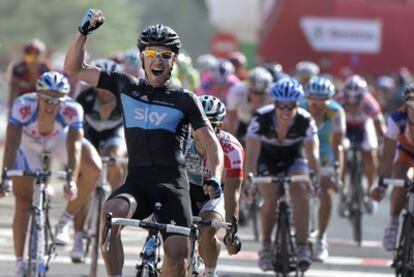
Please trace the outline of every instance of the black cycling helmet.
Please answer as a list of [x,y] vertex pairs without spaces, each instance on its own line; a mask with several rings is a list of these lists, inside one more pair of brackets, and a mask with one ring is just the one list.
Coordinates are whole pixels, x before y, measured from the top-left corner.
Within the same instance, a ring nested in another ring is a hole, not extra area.
[[179,38],[176,32],[171,28],[167,26],[160,24],[156,24],[158,25],[153,25],[149,26],[143,30],[138,39],[138,48],[141,52],[148,46],[164,46],[170,48],[174,53],[178,54],[181,47],[181,43]]

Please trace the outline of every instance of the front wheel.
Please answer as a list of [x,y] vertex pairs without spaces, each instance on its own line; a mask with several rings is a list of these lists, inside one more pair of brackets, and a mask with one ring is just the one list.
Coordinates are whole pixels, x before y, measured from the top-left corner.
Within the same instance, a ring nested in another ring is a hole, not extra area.
[[91,242],[91,260],[90,277],[97,277],[98,265],[99,252],[100,240],[100,233],[101,217],[101,213],[103,204],[105,197],[105,192],[101,189],[97,189],[95,196],[94,205],[90,208],[95,209],[94,217],[95,217],[92,221],[94,231],[92,235]]
[[[28,262],[27,277],[42,277],[46,276],[47,267],[45,263],[44,254],[46,250],[45,241],[45,227],[41,224],[37,224],[36,219],[41,218],[41,217],[34,209],[32,212],[29,234]],[[42,211],[39,212],[42,213]]]
[[398,247],[396,257],[394,263],[396,272],[396,276],[407,277],[414,277],[414,251],[413,247],[414,243],[414,236],[413,232],[414,224],[412,215],[406,214],[404,218],[403,228],[402,228],[400,241]]

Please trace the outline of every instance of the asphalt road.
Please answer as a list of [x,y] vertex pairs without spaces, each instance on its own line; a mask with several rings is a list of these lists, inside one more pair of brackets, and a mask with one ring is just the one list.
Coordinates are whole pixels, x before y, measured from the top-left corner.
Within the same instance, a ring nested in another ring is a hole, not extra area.
[[[332,277],[348,277],[352,276],[359,277],[380,277],[393,276],[393,272],[389,265],[392,258],[392,253],[387,253],[382,249],[381,240],[385,226],[388,221],[388,198],[381,203],[377,212],[373,216],[364,216],[363,229],[363,243],[362,247],[355,246],[351,238],[351,226],[347,219],[340,219],[334,211],[331,224],[328,231],[328,239],[330,247],[330,256],[325,263],[313,263],[311,268],[304,276]],[[259,243],[254,241],[250,225],[241,227],[239,232],[243,242],[243,249],[238,255],[230,257],[222,250],[218,268],[219,276],[271,276],[275,274],[269,272],[263,273],[257,266]],[[11,224],[14,206],[14,200],[12,195],[0,200],[0,276],[14,276],[14,261]],[[89,264],[72,264],[68,255],[72,245],[58,248],[58,256],[51,262],[48,276],[64,277],[75,276],[88,276]],[[134,276],[134,269],[145,234],[143,231],[127,227],[123,232],[123,240],[125,248],[125,261],[124,276]],[[52,198],[51,222],[55,224],[64,207],[64,202],[59,190]],[[101,259],[99,276],[106,276]],[[55,190],[61,189],[57,184]]]

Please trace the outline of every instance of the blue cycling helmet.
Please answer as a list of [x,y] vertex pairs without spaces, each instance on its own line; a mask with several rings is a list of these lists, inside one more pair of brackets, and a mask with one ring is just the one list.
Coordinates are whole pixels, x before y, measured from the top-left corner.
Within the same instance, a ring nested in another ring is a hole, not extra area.
[[322,77],[313,77],[304,87],[305,95],[308,97],[322,100],[326,100],[331,98],[335,93],[335,87],[332,81],[326,78]]
[[297,81],[293,79],[289,78],[283,78],[285,79],[281,79],[272,86],[270,94],[273,100],[283,102],[295,102],[300,101],[304,94],[303,88],[301,84]]
[[224,120],[226,113],[226,108],[224,104],[219,98],[209,95],[203,95],[199,97],[200,102],[207,117],[210,121],[222,122]]
[[69,93],[70,89],[70,85],[68,80],[66,76],[58,72],[54,71],[50,71],[43,73],[39,79],[38,80],[36,86],[36,88],[38,92],[43,91],[52,91],[60,93],[65,95]]

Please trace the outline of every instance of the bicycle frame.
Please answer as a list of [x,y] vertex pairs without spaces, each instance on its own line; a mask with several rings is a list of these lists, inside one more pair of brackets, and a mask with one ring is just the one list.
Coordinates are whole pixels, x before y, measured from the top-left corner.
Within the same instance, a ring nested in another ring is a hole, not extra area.
[[199,269],[202,263],[203,263],[202,259],[199,255],[198,250],[199,242],[198,238],[199,228],[201,227],[208,226],[213,227],[218,229],[223,228],[230,231],[233,236],[237,233],[238,226],[237,225],[237,219],[234,215],[231,223],[214,220],[204,220],[200,217],[193,217],[193,223],[191,227],[190,238],[191,244],[189,268],[188,271],[191,276],[195,277],[200,276]]
[[157,201],[154,211],[155,215],[152,221],[146,221],[124,218],[113,218],[111,213],[107,213],[102,242],[103,251],[109,252],[111,232],[112,225],[130,226],[142,228],[148,230],[148,234],[140,255],[141,259],[136,267],[137,271],[137,277],[155,277],[159,275],[161,270],[157,266],[161,260],[160,251],[160,245],[161,241],[159,237],[160,231],[171,233],[181,234],[186,236],[190,236],[191,228],[168,224],[159,223],[158,217],[157,213],[161,210],[161,204]]
[[47,191],[48,178],[51,176],[65,177],[68,182],[71,178],[71,173],[64,171],[57,171],[52,173],[48,170],[40,170],[33,172],[18,170],[8,170],[6,173],[7,177],[28,176],[35,178],[35,182],[32,205],[32,215],[30,227],[29,238],[28,268],[27,275],[28,277],[37,276],[46,276],[46,272],[48,271],[48,266],[55,253],[53,234],[51,230],[48,211],[50,207],[50,200]]
[[392,265],[390,266],[394,267],[395,271],[397,277],[412,277],[414,274],[414,180],[402,180],[384,179],[384,184],[389,184],[408,188],[406,205],[405,210],[406,211],[403,217],[403,222],[399,240]]
[[348,192],[346,197],[348,205],[349,214],[348,215],[352,223],[353,231],[353,237],[358,246],[361,246],[362,242],[362,230],[363,200],[365,195],[362,182],[363,180],[362,164],[362,159],[361,146],[353,144],[349,150],[347,151],[351,151],[350,156],[349,154],[347,160],[348,188]]
[[292,182],[310,182],[310,177],[305,175],[287,176],[281,175],[283,176],[257,177],[249,177],[253,183],[272,183],[278,185],[279,197],[276,210],[276,222],[277,224],[273,250],[273,266],[277,276],[280,273],[285,276],[294,271],[296,275],[298,275],[298,271],[294,237],[291,227],[290,216],[290,207],[288,203],[287,190],[288,184]]

